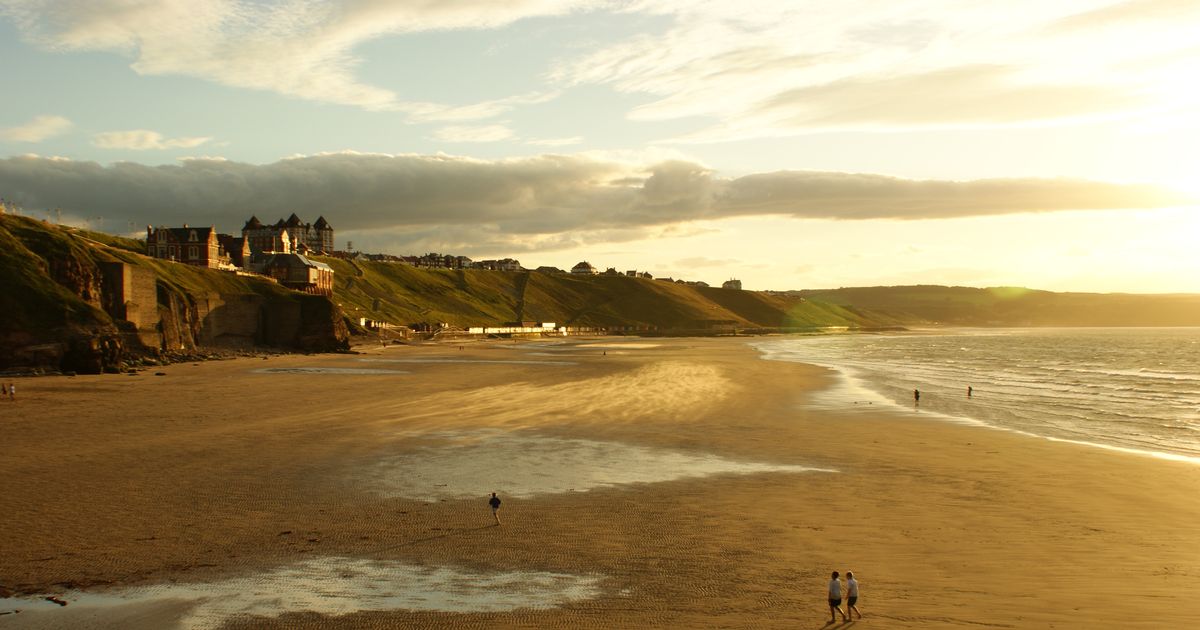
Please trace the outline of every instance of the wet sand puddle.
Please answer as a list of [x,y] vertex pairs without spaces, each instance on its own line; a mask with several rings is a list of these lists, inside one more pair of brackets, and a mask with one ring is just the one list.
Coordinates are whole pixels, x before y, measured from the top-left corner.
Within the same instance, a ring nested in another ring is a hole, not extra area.
[[44,600],[12,599],[0,600],[0,613],[20,609],[21,613],[0,615],[0,627],[26,629],[87,627],[92,628],[168,628],[182,630],[205,630],[218,628],[231,618],[246,615],[273,617],[292,612],[310,612],[333,616],[358,612],[396,610],[462,612],[497,612],[525,608],[548,608],[599,596],[601,577],[541,572],[475,573],[445,567],[431,568],[387,561],[332,557],[306,561],[261,574],[211,583],[176,584],[115,590],[101,593],[69,592],[60,598],[68,603],[66,607]]
[[511,497],[525,498],[541,494],[576,492],[628,484],[670,481],[678,479],[728,474],[831,472],[835,470],[793,465],[737,461],[707,454],[687,453],[618,443],[506,433],[501,431],[480,431],[467,433],[442,433],[423,436],[432,443],[406,455],[388,458],[369,473],[371,486],[384,495],[429,501],[448,499],[476,498],[492,490]]
[[284,368],[262,368],[251,371],[255,373],[286,374],[327,374],[350,375],[402,375],[407,374],[411,372],[400,370],[365,368],[310,367],[286,367]]

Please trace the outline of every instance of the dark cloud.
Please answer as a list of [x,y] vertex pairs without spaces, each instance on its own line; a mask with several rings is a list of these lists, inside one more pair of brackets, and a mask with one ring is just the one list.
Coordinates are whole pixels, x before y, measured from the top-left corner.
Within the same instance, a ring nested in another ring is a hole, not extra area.
[[0,195],[31,210],[61,208],[65,216],[104,217],[107,225],[146,225],[213,224],[223,231],[236,232],[251,214],[267,222],[295,213],[310,221],[323,214],[344,238],[353,238],[358,246],[492,253],[546,251],[599,243],[628,241],[672,232],[681,222],[758,215],[836,219],[924,219],[1057,210],[1160,207],[1182,203],[1183,198],[1154,187],[1059,179],[1004,179],[965,181],[910,180],[869,174],[787,171],[723,179],[699,164],[679,160],[641,166],[583,156],[546,155],[521,159],[487,161],[445,156],[389,156],[345,153],[288,159],[263,166],[203,158],[161,167],[122,162],[106,166],[91,162],[24,156],[0,160]]

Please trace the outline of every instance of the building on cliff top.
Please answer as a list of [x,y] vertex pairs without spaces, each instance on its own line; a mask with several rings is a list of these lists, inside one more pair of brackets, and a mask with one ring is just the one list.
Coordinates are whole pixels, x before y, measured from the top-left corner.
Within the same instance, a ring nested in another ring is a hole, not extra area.
[[722,284],[722,289],[727,289],[742,290],[742,282],[737,279],[730,279]]
[[262,274],[275,279],[283,286],[307,293],[328,296],[332,296],[334,270],[324,263],[313,261],[300,254],[292,253],[275,253],[265,258],[258,266]]
[[294,213],[286,219],[280,219],[274,224],[264,225],[256,216],[252,216],[243,227],[242,236],[249,244],[251,262],[258,262],[273,253],[295,253],[328,255],[334,251],[334,229],[322,215],[313,224],[305,223]]
[[221,245],[214,227],[190,227],[185,223],[182,228],[157,227],[147,226],[147,254],[153,257],[170,260],[196,266],[221,269],[232,267],[230,258]]

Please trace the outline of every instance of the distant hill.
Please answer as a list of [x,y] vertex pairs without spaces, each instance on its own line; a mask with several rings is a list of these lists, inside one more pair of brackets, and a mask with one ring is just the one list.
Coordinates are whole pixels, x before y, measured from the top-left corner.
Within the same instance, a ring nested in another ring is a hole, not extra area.
[[1012,287],[980,288],[918,285],[910,286],[848,288],[796,291],[789,294],[845,307],[883,312],[909,325],[1004,326],[1018,327],[1061,326],[1200,326],[1200,294],[1125,294],[1061,293]]

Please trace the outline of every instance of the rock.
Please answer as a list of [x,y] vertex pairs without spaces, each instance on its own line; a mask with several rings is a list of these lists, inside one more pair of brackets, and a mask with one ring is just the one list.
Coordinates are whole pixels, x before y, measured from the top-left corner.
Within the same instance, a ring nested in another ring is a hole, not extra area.
[[155,376],[166,376],[166,373],[164,372],[155,372]]

